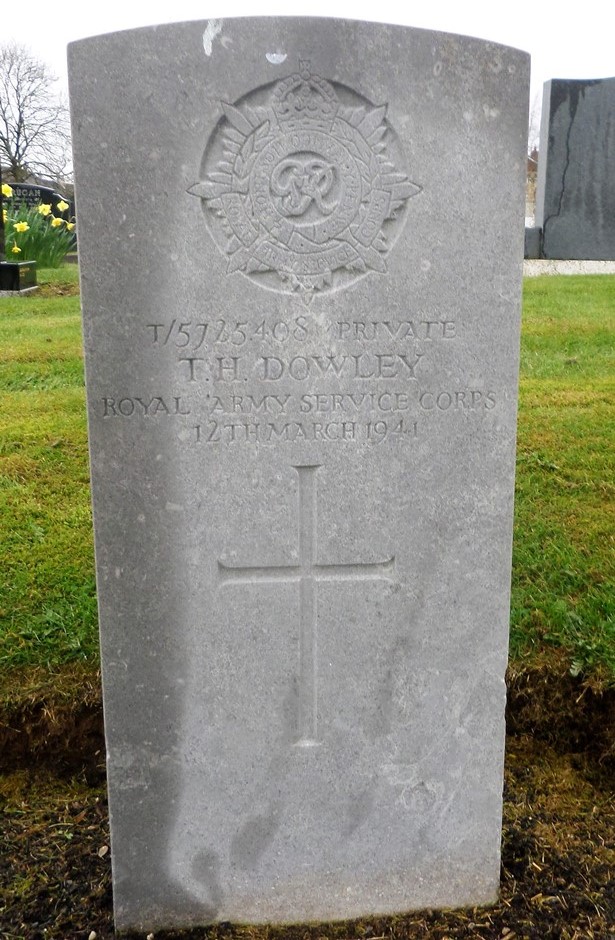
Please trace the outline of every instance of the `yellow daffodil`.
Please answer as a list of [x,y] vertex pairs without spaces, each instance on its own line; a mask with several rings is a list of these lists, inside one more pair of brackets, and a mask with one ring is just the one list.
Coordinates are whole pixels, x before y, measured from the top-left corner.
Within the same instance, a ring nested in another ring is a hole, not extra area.
[[4,183],[3,183],[1,188],[2,192],[2,195],[6,198],[11,198],[13,194],[13,190],[12,189],[8,184]]
[[60,226],[64,223],[63,219],[57,217],[53,217],[51,220],[51,226],[55,228]]
[[38,206],[38,211],[41,215],[46,217],[51,213],[52,209],[51,204],[42,204]]
[[28,223],[24,221],[14,223],[14,227],[17,232],[24,232],[28,231],[30,227]]
[[69,208],[69,204],[67,203],[63,200],[61,200],[57,205],[57,209],[61,212],[65,211]]
[[14,244],[11,249],[12,253],[16,254],[21,253],[21,248]]
[[71,222],[67,222],[66,224],[66,228],[68,231],[72,231],[74,229],[75,225],[75,223]]

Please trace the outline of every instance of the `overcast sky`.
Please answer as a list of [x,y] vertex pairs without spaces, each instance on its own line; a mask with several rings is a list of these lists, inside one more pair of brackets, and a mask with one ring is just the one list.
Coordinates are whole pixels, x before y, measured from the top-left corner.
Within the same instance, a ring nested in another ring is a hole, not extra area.
[[26,45],[40,58],[47,62],[59,78],[66,84],[66,45],[70,41],[102,33],[167,22],[252,15],[296,15],[325,15],[394,23],[481,37],[525,50],[532,55],[532,105],[541,99],[543,82],[550,78],[594,78],[615,76],[615,46],[609,4],[601,0],[584,0],[579,4],[561,0],[437,0],[424,0],[420,3],[398,0],[289,0],[177,0],[171,3],[154,0],[141,6],[125,0],[103,0],[94,6],[83,0],[64,0],[59,5],[43,0],[31,0],[22,7],[14,5],[3,13],[0,31],[0,43],[13,40]]

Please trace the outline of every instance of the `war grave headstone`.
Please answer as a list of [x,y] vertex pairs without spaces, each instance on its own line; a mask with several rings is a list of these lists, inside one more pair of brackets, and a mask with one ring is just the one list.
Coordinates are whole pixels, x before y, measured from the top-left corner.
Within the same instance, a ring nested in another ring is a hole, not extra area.
[[536,226],[542,230],[542,257],[550,259],[597,260],[615,260],[615,78],[590,80],[574,80],[554,79],[544,84],[536,197]]
[[493,902],[498,890],[524,196],[529,58],[517,50],[449,34],[344,20],[254,18],[161,26],[78,41],[69,50],[110,801],[115,916],[118,929],[199,925],[211,921],[294,922]]

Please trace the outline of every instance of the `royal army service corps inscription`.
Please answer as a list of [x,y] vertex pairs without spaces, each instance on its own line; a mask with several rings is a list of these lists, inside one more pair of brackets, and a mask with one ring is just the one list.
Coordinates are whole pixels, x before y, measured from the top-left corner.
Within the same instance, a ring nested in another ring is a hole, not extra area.
[[208,141],[201,167],[201,179],[188,192],[201,198],[213,239],[228,259],[227,273],[241,272],[256,283],[279,292],[297,292],[309,299],[316,293],[344,287],[371,271],[386,273],[386,258],[404,222],[408,199],[421,191],[421,187],[409,180],[403,169],[404,159],[398,140],[386,117],[387,105],[375,106],[353,90],[312,73],[308,61],[300,61],[300,71],[280,81],[258,88],[232,104],[222,103],[224,115]]

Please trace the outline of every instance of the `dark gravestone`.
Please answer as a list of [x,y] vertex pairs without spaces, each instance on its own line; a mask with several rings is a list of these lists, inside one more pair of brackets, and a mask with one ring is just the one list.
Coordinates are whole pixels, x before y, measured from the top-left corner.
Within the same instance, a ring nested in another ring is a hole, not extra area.
[[525,233],[524,256],[527,259],[539,259],[541,256],[541,229],[537,227],[525,227]]
[[[43,203],[51,205],[53,214],[57,217],[69,219],[75,213],[70,200],[50,188],[36,184],[24,183],[10,183],[13,192],[12,203],[15,208],[36,208]],[[57,204],[63,201],[69,204],[69,209],[62,211],[58,211]]]
[[596,80],[550,80],[544,87],[536,204],[536,225],[543,230],[542,257],[554,259],[584,259],[607,260],[615,259],[615,78]]
[[25,261],[23,262],[0,262],[0,291],[21,291],[36,287],[36,262],[32,261]]

